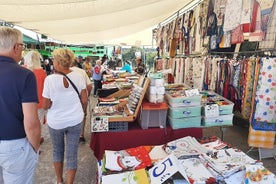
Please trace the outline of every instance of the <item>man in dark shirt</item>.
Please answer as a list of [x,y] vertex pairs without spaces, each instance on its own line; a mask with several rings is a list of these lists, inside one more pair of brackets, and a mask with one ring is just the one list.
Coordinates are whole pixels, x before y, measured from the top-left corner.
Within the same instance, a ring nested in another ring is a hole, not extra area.
[[37,113],[37,105],[38,101],[36,79],[32,71],[23,67],[18,64],[22,57],[22,50],[24,50],[25,46],[22,42],[23,35],[19,30],[8,27],[0,27],[0,156],[0,170],[1,168],[0,177],[4,183],[9,183],[32,184],[34,173],[38,160],[38,152],[40,144],[41,128]]

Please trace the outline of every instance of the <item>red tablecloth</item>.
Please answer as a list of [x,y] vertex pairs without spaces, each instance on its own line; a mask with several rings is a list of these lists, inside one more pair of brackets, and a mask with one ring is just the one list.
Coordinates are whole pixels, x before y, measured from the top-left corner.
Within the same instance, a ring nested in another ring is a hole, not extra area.
[[135,123],[129,123],[129,130],[124,132],[95,132],[91,134],[91,138],[90,147],[94,152],[95,157],[99,160],[101,160],[105,150],[112,150],[117,151],[129,148],[131,148],[143,145],[161,145],[173,140],[187,136],[192,136],[196,138],[202,138],[202,128],[190,128],[178,129],[174,130],[170,127],[162,128],[156,128],[142,129]]

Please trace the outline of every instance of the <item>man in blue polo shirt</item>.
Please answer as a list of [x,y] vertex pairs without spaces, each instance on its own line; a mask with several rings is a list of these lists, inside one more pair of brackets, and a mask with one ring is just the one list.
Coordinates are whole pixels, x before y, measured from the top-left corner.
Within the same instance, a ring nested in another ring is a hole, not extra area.
[[38,152],[40,144],[41,129],[37,113],[37,104],[38,100],[36,82],[33,72],[17,64],[22,59],[22,51],[25,46],[22,41],[23,36],[19,30],[12,28],[0,26],[0,179],[0,183],[25,184],[32,184],[34,180],[34,174],[38,159]]

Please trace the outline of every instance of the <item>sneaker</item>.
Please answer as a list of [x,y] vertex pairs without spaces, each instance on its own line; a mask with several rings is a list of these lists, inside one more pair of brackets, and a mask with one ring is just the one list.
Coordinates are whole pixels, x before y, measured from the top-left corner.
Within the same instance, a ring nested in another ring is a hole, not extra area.
[[84,137],[80,137],[79,139],[79,143],[85,143],[85,138]]

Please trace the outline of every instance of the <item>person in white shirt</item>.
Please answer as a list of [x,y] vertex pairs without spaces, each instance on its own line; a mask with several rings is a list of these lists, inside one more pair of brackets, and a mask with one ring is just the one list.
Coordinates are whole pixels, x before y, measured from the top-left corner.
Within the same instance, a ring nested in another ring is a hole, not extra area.
[[[79,73],[83,76],[84,80],[85,80],[86,86],[88,97],[88,101],[89,101],[89,97],[92,90],[92,83],[85,71],[85,70],[78,67],[78,62],[76,58],[75,59],[74,63],[73,61],[73,65],[70,69]],[[85,143],[84,133],[85,131],[85,127],[87,112],[87,107],[90,103],[88,102],[87,106],[85,107],[84,108],[84,118],[82,122],[82,130],[80,136],[79,142],[81,143]]]

